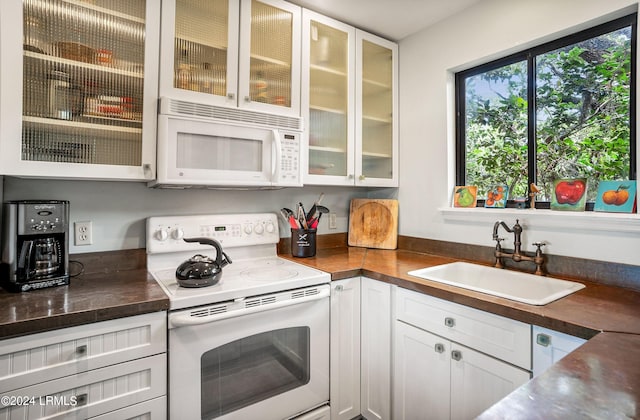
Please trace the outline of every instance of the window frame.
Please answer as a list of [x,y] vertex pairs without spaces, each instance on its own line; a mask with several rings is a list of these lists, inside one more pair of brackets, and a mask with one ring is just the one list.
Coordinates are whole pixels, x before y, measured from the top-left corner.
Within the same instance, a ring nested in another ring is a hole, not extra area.
[[[466,185],[466,97],[465,80],[469,77],[475,76],[491,70],[522,61],[526,61],[527,69],[527,118],[528,186],[536,182],[537,173],[536,126],[536,57],[543,54],[630,26],[631,30],[630,106],[629,113],[630,135],[629,180],[637,180],[637,174],[636,99],[637,63],[637,12],[569,35],[456,73],[455,80],[456,143],[455,147],[456,185]],[[536,201],[535,208],[550,209],[550,202]],[[477,207],[484,207],[484,199],[477,199]],[[516,203],[510,199],[506,207],[515,207]],[[586,210],[593,210],[593,202],[588,202]],[[530,209],[530,198],[526,199],[526,207]]]

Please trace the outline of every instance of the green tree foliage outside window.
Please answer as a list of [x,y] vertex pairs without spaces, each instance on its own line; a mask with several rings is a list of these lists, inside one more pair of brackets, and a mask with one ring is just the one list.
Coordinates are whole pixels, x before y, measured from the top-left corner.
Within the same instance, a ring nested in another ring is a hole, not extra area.
[[[464,180],[465,185],[477,185],[479,196],[484,196],[492,185],[509,184],[512,197],[527,197],[529,182],[536,182],[543,192],[537,199],[549,201],[554,179],[577,177],[589,178],[588,199],[594,200],[598,181],[628,179],[633,173],[631,153],[633,142],[631,128],[632,74],[632,29],[629,25],[619,29],[594,36],[551,50],[533,50],[516,57],[510,63],[468,72],[457,80],[464,85],[464,96],[458,96],[458,101],[464,100]],[[535,68],[535,77],[529,77],[528,68]],[[530,156],[535,156],[533,165],[529,162]],[[531,90],[528,84],[532,79],[534,84]],[[530,124],[535,124],[532,132]]]

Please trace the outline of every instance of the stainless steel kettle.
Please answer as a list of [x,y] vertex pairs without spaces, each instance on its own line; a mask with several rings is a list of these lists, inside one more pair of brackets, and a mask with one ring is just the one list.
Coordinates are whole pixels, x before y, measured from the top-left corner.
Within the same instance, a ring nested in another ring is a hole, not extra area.
[[182,238],[186,242],[193,242],[213,246],[216,250],[216,260],[201,254],[197,254],[180,264],[176,271],[176,278],[179,285],[183,287],[191,288],[212,286],[218,283],[222,276],[222,268],[232,262],[228,255],[222,251],[222,247],[218,241],[211,238],[198,237],[194,238]]

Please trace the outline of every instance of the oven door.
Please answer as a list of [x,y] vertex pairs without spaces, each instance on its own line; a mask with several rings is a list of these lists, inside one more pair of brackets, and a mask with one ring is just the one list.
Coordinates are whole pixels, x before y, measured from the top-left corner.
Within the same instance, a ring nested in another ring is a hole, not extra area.
[[327,403],[329,398],[329,284],[243,299],[216,305],[175,312],[169,314],[169,408],[172,419],[283,419]]

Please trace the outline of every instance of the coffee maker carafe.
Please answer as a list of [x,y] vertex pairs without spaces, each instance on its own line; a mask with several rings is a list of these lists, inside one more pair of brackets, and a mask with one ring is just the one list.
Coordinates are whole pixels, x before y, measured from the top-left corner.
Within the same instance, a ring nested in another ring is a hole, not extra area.
[[4,204],[2,255],[2,264],[0,274],[3,288],[10,291],[18,292],[69,284],[68,261],[68,227],[69,201],[11,201]]

